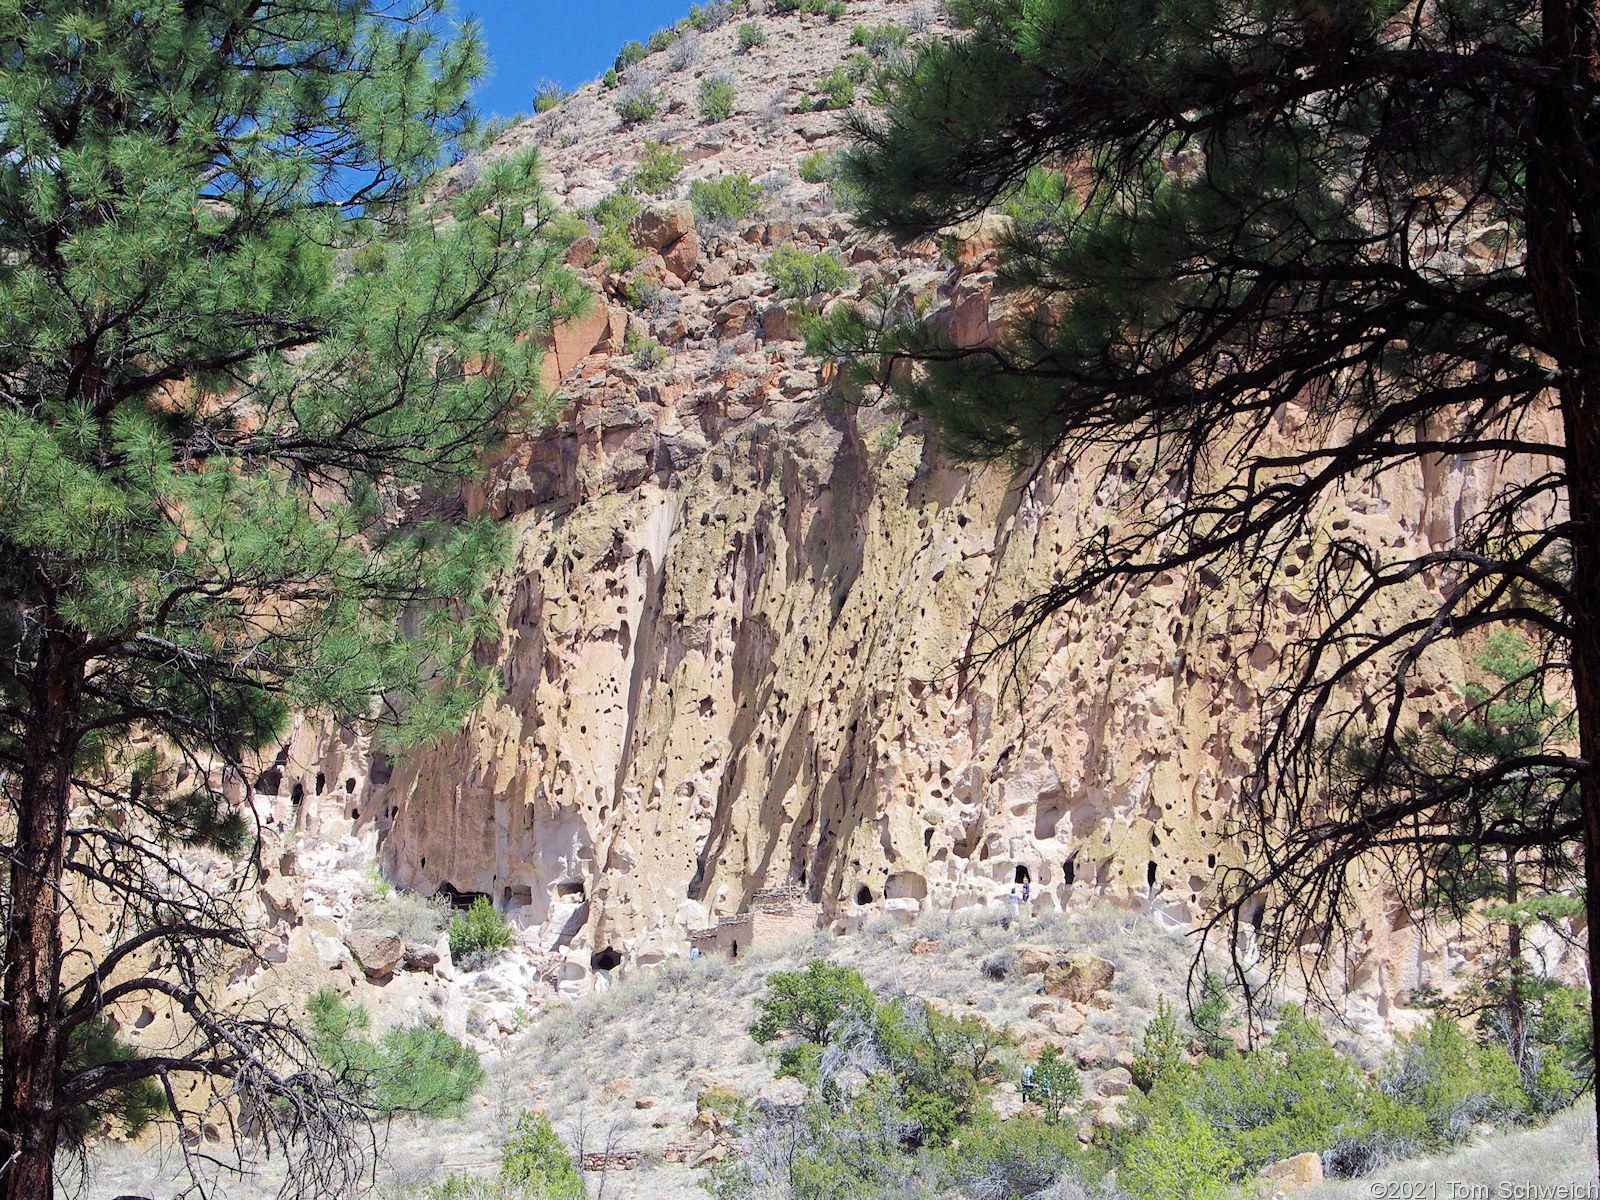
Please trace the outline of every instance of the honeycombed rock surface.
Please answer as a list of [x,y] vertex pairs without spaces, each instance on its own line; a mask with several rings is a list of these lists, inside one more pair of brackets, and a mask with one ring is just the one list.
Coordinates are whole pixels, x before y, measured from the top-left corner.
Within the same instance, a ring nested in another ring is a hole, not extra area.
[[[768,191],[761,211],[733,227],[689,229],[681,207],[639,224],[646,259],[626,277],[606,276],[580,240],[572,258],[591,275],[597,307],[554,339],[551,368],[566,407],[557,427],[504,445],[460,507],[506,523],[515,557],[504,577],[497,691],[460,735],[392,762],[308,720],[271,766],[274,815],[330,839],[348,835],[377,852],[386,875],[408,889],[486,893],[510,913],[531,951],[562,958],[566,983],[585,987],[590,972],[686,952],[688,932],[747,909],[754,892],[793,884],[841,931],[882,909],[908,921],[924,908],[998,903],[1025,879],[1039,915],[1104,899],[1190,922],[1211,904],[1220,870],[1251,853],[1221,830],[1258,753],[1262,703],[1308,606],[1293,557],[1263,608],[1251,607],[1249,582],[1202,571],[1169,575],[1048,623],[1030,645],[1022,673],[959,674],[953,665],[1066,568],[1081,541],[1105,523],[1124,475],[1114,461],[1058,463],[1033,478],[953,463],[918,422],[830,397],[830,365],[807,357],[797,335],[796,302],[779,303],[763,265],[778,245],[835,252],[852,273],[843,295],[877,284],[930,305],[930,317],[965,345],[980,343],[1006,311],[993,277],[992,224],[968,230],[952,261],[933,245],[903,249],[861,237],[824,184],[799,179],[800,155],[837,148],[836,114],[797,111],[816,78],[846,59],[852,25],[896,21],[940,37],[932,6],[893,0],[854,0],[845,19],[759,15],[766,45],[736,53],[736,20],[630,68],[662,98],[656,118],[624,128],[607,88],[591,83],[557,109],[513,128],[486,155],[538,143],[554,196],[575,213],[605,197],[636,170],[647,139],[681,148],[689,163],[667,207],[695,180],[746,172]],[[1293,554],[1304,562],[1333,533],[1410,554],[1443,545],[1498,481],[1496,462],[1445,458],[1344,494]],[[1441,983],[1457,951],[1391,912],[1377,915],[1346,972],[1356,1014],[1376,1018],[1415,985]],[[1416,683],[1435,715],[1459,711],[1471,658],[1438,657]],[[722,72],[739,96],[728,121],[703,123],[695,103],[702,77]],[[668,352],[656,365],[629,351],[649,338]],[[1278,435],[1293,442],[1304,416],[1287,407]]]

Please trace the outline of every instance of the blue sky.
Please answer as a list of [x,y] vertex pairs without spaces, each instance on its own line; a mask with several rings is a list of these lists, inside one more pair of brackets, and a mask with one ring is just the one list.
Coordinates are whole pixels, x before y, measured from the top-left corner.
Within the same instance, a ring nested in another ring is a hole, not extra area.
[[646,40],[651,32],[687,15],[691,0],[455,0],[458,15],[476,15],[482,23],[493,74],[476,96],[477,107],[487,118],[532,111],[533,88],[545,77],[556,81],[570,89],[603,73],[612,63],[620,46],[629,39]]

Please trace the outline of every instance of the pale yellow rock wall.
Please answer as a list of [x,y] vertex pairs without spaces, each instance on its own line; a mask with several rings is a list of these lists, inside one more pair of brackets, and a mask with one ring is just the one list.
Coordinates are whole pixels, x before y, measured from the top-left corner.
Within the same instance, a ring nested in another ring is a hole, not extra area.
[[[761,267],[775,244],[837,250],[856,278],[925,298],[953,337],[982,340],[1000,314],[980,239],[953,265],[928,246],[906,251],[860,242],[820,186],[797,181],[798,154],[835,145],[831,116],[793,112],[799,86],[846,56],[848,24],[770,20],[767,48],[735,57],[732,25],[702,38],[700,66],[659,78],[665,116],[622,130],[596,87],[506,138],[543,143],[553,187],[572,208],[598,200],[633,166],[647,137],[688,148],[692,178],[744,170],[770,184],[773,198],[754,222],[697,241],[697,265],[645,263],[662,290],[652,307],[627,312],[621,280],[595,280],[601,306],[553,347],[569,414],[558,429],[502,447],[466,503],[504,522],[514,547],[496,656],[499,689],[460,735],[387,764],[359,737],[303,729],[288,748],[274,810],[329,838],[351,833],[379,847],[385,872],[405,887],[489,893],[541,948],[650,957],[687,949],[686,932],[743,909],[753,891],[798,881],[842,929],[873,911],[1000,902],[1025,869],[1040,913],[1103,898],[1189,920],[1206,910],[1220,869],[1252,849],[1225,838],[1226,818],[1260,751],[1261,703],[1306,612],[1295,561],[1336,530],[1400,555],[1440,546],[1500,483],[1497,463],[1441,459],[1339,496],[1259,611],[1249,606],[1250,582],[1203,572],[1169,576],[1050,622],[1030,644],[1019,686],[1000,671],[960,678],[953,665],[1021,601],[1048,585],[1113,509],[1121,475],[1099,463],[1063,464],[1028,482],[997,469],[974,474],[941,457],[919,425],[827,399],[823,365],[805,357]],[[1383,997],[1425,981],[1446,957],[1396,920],[1350,970],[1352,981]],[[697,77],[712,69],[732,71],[741,98],[734,120],[705,129],[693,114]],[[1435,715],[1456,707],[1472,664],[1449,650],[1427,664],[1419,682]],[[642,370],[621,348],[625,330],[661,339],[671,353],[663,367]],[[907,19],[903,0],[852,3],[850,20]],[[1284,412],[1279,437],[1305,440],[1299,412]],[[1427,579],[1406,603],[1417,612],[1444,581]],[[290,812],[292,786],[313,800]]]

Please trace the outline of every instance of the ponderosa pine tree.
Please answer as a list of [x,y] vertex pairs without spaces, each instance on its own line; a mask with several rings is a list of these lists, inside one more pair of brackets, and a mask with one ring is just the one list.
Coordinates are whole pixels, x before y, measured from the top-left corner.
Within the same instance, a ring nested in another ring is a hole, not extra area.
[[[184,1079],[204,1078],[199,1097],[256,1149],[299,1143],[285,1158],[291,1187],[305,1195],[343,1195],[360,1170],[361,1113],[320,1068],[282,1012],[215,1007],[213,972],[225,955],[252,952],[236,896],[186,872],[182,843],[250,849],[254,808],[224,798],[249,793],[248,757],[302,708],[391,723],[399,736],[422,736],[456,718],[481,685],[470,653],[487,617],[485,579],[500,543],[481,523],[429,519],[429,496],[448,495],[488,444],[539,414],[539,333],[583,301],[542,231],[547,212],[532,154],[499,159],[446,201],[427,203],[439,167],[471,127],[466,95],[484,66],[476,30],[443,34],[437,0],[15,0],[0,5],[0,772],[5,850],[0,1189],[5,1200],[49,1198],[61,1139],[108,1109],[143,1116],[161,1102],[193,1133]],[[159,1051],[118,1048],[103,1022],[108,1010],[146,997],[173,1006],[180,1031]]]
[[[1592,964],[1600,963],[1600,414],[1600,29],[1593,0],[956,0],[947,7],[965,35],[923,48],[880,86],[880,111],[854,117],[842,175],[859,196],[856,220],[903,241],[938,235],[996,205],[1019,217],[1001,269],[1019,314],[990,344],[952,346],[892,295],[838,314],[812,330],[813,348],[842,358],[850,387],[887,389],[933,422],[946,448],[969,457],[1102,471],[1114,516],[1048,591],[1007,615],[989,655],[1017,654],[1048,613],[1166,574],[1227,573],[1264,612],[1289,590],[1309,602],[1269,703],[1259,766],[1237,800],[1252,859],[1223,881],[1223,930],[1259,913],[1262,946],[1277,963],[1337,948],[1354,893],[1384,864],[1403,875],[1467,849],[1481,860],[1526,853],[1582,864]],[[1576,746],[1547,727],[1539,738],[1456,759],[1445,775],[1418,757],[1418,667],[1461,638],[1468,663],[1498,629],[1532,637],[1537,665],[1516,683],[1574,703]],[[1498,463],[1496,487],[1434,539],[1383,543],[1322,519],[1344,490],[1384,486],[1452,461]]]

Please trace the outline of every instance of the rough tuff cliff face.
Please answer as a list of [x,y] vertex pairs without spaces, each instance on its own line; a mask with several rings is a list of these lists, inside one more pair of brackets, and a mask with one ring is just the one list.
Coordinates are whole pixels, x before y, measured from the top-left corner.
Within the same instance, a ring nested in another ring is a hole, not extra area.
[[[1121,475],[1105,463],[1060,464],[1031,481],[951,463],[919,424],[828,399],[825,365],[807,358],[762,266],[776,245],[836,249],[851,266],[854,289],[873,281],[929,298],[952,337],[978,343],[1000,316],[985,229],[974,230],[955,261],[860,240],[823,185],[798,180],[797,157],[836,145],[834,115],[794,112],[802,89],[846,57],[853,22],[909,21],[920,4],[851,2],[845,21],[762,16],[767,45],[736,55],[733,23],[633,67],[665,97],[663,117],[622,129],[604,89],[591,84],[559,109],[512,130],[501,145],[542,144],[552,189],[573,210],[594,203],[635,169],[647,138],[687,151],[686,181],[746,171],[771,192],[762,211],[734,229],[693,231],[681,207],[640,225],[659,298],[630,311],[623,280],[593,274],[600,304],[551,348],[567,411],[559,427],[503,447],[466,503],[507,523],[516,557],[505,577],[498,692],[459,736],[391,763],[308,724],[279,758],[275,806],[313,832],[375,841],[386,874],[409,889],[484,892],[509,911],[529,942],[568,959],[570,975],[685,951],[688,931],[747,908],[755,891],[796,883],[841,930],[871,912],[991,903],[1025,879],[1039,913],[1105,898],[1190,921],[1206,909],[1221,867],[1251,853],[1219,833],[1258,749],[1261,702],[1306,608],[1292,562],[1260,619],[1242,582],[1203,572],[1171,577],[1053,621],[1034,640],[1023,675],[958,676],[952,665],[1017,603],[1045,587],[1110,511]],[[1333,530],[1412,553],[1443,542],[1496,482],[1495,463],[1452,460],[1345,495],[1299,552]],[[1378,1006],[1449,967],[1449,953],[1392,913],[1350,963],[1348,983]],[[729,121],[705,126],[695,114],[698,78],[727,71],[740,97]],[[1468,663],[1441,659],[1422,683],[1441,713],[1459,704]],[[666,344],[666,362],[643,368],[627,350],[629,333]],[[1295,438],[1300,414],[1284,412],[1282,437]]]

